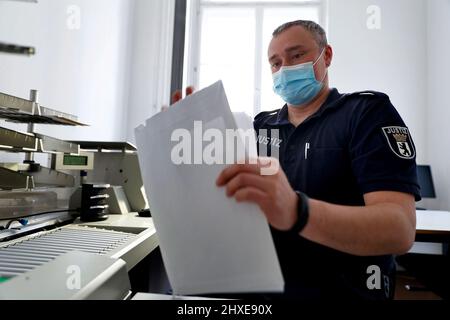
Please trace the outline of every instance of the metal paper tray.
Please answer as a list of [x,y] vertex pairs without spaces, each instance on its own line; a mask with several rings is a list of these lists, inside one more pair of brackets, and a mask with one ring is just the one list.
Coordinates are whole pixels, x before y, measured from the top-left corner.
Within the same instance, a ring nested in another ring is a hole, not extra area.
[[22,123],[49,124],[57,125],[80,126],[87,126],[84,124],[79,122],[76,116],[41,106],[35,102],[3,93],[0,92],[0,118],[3,118],[13,122]]
[[38,139],[32,134],[25,133],[0,127],[0,150],[14,152],[33,151],[37,151],[38,143]]
[[47,168],[41,167],[40,172],[25,172],[12,170],[9,168],[0,167],[0,188],[5,190],[24,189],[46,187],[74,187],[75,183],[75,179],[74,176],[70,175]]
[[18,111],[16,111],[0,108],[0,117],[7,120],[11,122],[20,123],[24,123],[45,124],[54,125],[77,126],[87,126],[87,125],[72,119],[66,118],[67,117],[56,116],[34,115]]
[[75,154],[79,154],[80,150],[80,146],[77,144],[72,142],[68,142],[51,137],[40,134],[36,134],[40,141],[39,146],[39,152],[48,153],[58,153]]

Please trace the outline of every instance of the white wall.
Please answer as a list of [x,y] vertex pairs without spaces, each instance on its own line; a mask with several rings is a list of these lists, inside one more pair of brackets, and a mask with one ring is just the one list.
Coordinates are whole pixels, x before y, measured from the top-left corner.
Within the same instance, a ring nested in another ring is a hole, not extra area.
[[[411,130],[416,143],[419,164],[431,164],[438,198],[434,200],[428,199],[419,205],[432,209],[450,210],[450,177],[448,173],[450,161],[450,134],[447,128],[450,121],[450,101],[446,95],[450,86],[450,4],[450,0],[329,0],[329,39],[335,50],[335,58],[330,73],[332,84],[343,91],[350,92],[357,90],[371,89],[387,93]],[[372,5],[377,5],[381,10],[381,30],[368,30],[367,25],[368,14],[366,9]]]
[[428,24],[429,22],[428,35],[428,41],[429,55],[428,66],[428,101],[424,108],[428,118],[427,145],[428,161],[432,166],[438,200],[428,200],[429,206],[435,209],[450,210],[450,132],[449,128],[450,124],[450,100],[448,95],[450,84],[450,0],[433,0],[427,2]]
[[[113,0],[40,0],[38,4],[4,1],[0,1],[0,41],[36,46],[37,55],[30,57],[0,54],[0,91],[28,98],[30,89],[38,89],[40,93],[40,102],[45,106],[78,115],[81,121],[92,125],[86,128],[69,128],[38,126],[38,131],[66,139],[124,140],[127,125],[124,119],[125,109],[128,99],[128,69],[130,41],[130,26],[133,1]],[[72,4],[81,8],[81,25],[79,30],[70,30],[67,26],[68,15],[67,10]]]
[[[426,148],[426,111],[424,107],[427,103],[427,89],[426,65],[427,58],[426,41],[427,37],[426,18],[426,0],[329,0],[329,40],[335,51],[335,57],[330,73],[331,84],[344,92],[352,92],[362,90],[374,90],[384,92],[389,95],[393,103],[411,130],[417,148],[418,162],[423,163],[427,161]],[[381,10],[381,30],[368,30],[367,25],[368,16],[367,8],[372,5],[377,5]]]
[[[38,54],[31,57],[0,54],[0,91],[28,99],[30,89],[39,89],[41,105],[79,116],[80,121],[87,123],[90,127],[37,126],[35,131],[68,140],[134,141],[134,128],[160,109],[162,105],[169,103],[171,53],[173,34],[174,0],[40,0],[38,4],[4,1],[0,1],[0,41],[35,46]],[[81,24],[79,30],[69,30],[68,21],[72,17],[67,8],[74,5],[81,9]],[[21,161],[23,155],[0,153],[0,162]],[[7,123],[0,119],[0,126],[26,131],[26,126]]]
[[135,142],[134,129],[155,113],[160,111],[162,106],[169,104],[170,92],[171,70],[172,57],[173,25],[175,2],[174,0],[136,0],[133,33],[133,52],[130,67],[131,70],[129,104],[127,110],[127,128],[126,137],[128,141]]

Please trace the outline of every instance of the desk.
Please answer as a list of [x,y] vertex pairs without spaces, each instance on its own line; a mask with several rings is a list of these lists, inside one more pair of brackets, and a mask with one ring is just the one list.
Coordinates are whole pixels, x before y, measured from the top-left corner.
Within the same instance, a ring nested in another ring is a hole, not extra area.
[[417,229],[418,233],[437,232],[446,233],[450,233],[450,212],[444,211],[420,210],[416,210],[417,220]]
[[[405,297],[416,297],[420,294],[420,299],[437,298],[431,291],[443,297],[448,296],[449,284],[448,270],[449,260],[448,244],[450,243],[450,212],[443,211],[421,210],[416,210],[417,221],[416,234],[416,242],[408,254],[396,258],[397,263],[405,269],[406,273],[398,279],[399,286],[399,294]],[[404,284],[412,285],[419,278],[419,284],[428,288],[430,292],[426,293],[413,292],[404,290]]]
[[417,210],[416,213],[417,220],[416,235],[416,241],[435,242],[450,242],[450,212],[444,211],[421,210]]
[[416,231],[416,241],[409,253],[442,255],[446,253],[448,249],[448,243],[450,243],[450,212],[443,211],[421,210],[417,210],[416,213],[417,222]]

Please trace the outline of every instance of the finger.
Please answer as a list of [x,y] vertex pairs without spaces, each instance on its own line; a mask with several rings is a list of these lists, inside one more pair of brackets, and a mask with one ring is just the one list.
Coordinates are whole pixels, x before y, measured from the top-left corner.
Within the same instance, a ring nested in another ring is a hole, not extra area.
[[254,203],[258,205],[263,211],[266,206],[265,202],[267,198],[266,194],[262,191],[252,187],[248,187],[240,190],[236,192],[235,197],[236,201],[241,203],[244,202]]
[[268,157],[260,157],[257,159],[257,163],[259,164],[261,168],[265,168],[269,167],[273,165],[273,162],[276,162],[277,160],[276,158]]
[[228,167],[222,171],[218,178],[216,182],[217,186],[221,187],[226,185],[233,178],[240,173],[249,173],[258,174],[260,173],[259,166],[258,164],[237,164]]
[[261,175],[261,169],[271,165],[269,164],[277,160],[273,158],[265,158],[261,157],[259,158],[254,158],[250,159],[244,164],[238,164],[230,166],[223,170],[217,179],[216,184],[220,187],[225,185],[236,175],[242,172],[246,172],[250,173],[259,174]]
[[280,164],[278,159],[277,158],[269,157],[261,157],[257,159],[260,166],[260,172],[262,176],[273,176],[279,173],[280,171]]
[[190,86],[186,88],[186,96],[190,96],[191,95],[195,92],[195,88],[192,86]]
[[174,104],[181,100],[182,100],[182,94],[181,90],[178,90],[174,92],[172,96],[172,102],[170,103]]
[[267,193],[271,190],[268,185],[268,180],[261,176],[249,173],[240,173],[228,182],[226,192],[228,197],[234,196],[236,192],[242,189],[249,187],[253,187]]

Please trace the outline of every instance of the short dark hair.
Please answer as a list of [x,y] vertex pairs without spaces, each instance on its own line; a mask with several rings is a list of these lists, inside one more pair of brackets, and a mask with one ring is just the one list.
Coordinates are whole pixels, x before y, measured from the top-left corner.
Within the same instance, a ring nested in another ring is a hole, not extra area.
[[327,36],[325,31],[320,25],[315,22],[306,20],[297,20],[290,22],[286,23],[277,28],[273,33],[273,37],[276,37],[285,31],[295,26],[300,26],[304,28],[312,34],[320,49],[324,49],[328,44]]

